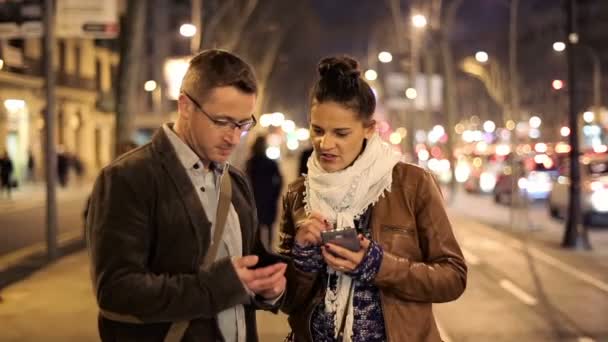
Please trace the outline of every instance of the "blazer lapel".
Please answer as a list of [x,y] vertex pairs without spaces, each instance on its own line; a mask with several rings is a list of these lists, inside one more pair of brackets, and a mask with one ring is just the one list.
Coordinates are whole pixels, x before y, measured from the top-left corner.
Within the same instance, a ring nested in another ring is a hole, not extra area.
[[153,136],[152,143],[159,156],[164,168],[169,176],[172,180],[189,217],[197,240],[202,242],[203,248],[207,248],[210,243],[210,235],[211,223],[207,217],[194,187],[189,177],[178,158],[168,138],[162,128]]

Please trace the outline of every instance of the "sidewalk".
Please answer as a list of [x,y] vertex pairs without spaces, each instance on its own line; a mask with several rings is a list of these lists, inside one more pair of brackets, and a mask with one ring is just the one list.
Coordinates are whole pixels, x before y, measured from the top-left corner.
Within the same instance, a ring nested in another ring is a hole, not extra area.
[[[20,186],[12,191],[11,198],[6,198],[6,196],[0,196],[0,214],[24,210],[33,208],[45,205],[46,201],[46,183],[42,182],[28,183]],[[83,197],[83,194],[89,194],[93,186],[93,180],[79,182],[74,181],[64,188],[58,185],[56,187],[57,200],[66,200],[79,199]]]
[[[0,303],[0,341],[6,342],[55,341],[98,341],[97,328],[97,309],[90,281],[88,258],[87,252],[83,250],[62,258],[56,262],[33,274],[28,278],[0,290],[0,295],[3,299]],[[258,312],[258,328],[261,342],[282,342],[288,331],[286,317],[264,312]]]

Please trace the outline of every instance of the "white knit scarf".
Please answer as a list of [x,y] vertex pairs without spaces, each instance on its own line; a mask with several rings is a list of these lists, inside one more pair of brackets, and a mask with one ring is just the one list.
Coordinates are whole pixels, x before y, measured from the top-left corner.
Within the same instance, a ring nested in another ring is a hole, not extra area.
[[[336,224],[338,230],[354,226],[354,221],[362,215],[368,207],[378,201],[385,191],[390,191],[392,180],[392,170],[402,157],[375,134],[368,141],[364,150],[352,165],[343,170],[330,173],[323,170],[317,159],[317,151],[313,152],[307,163],[308,171],[306,178],[305,208],[307,213],[316,212],[320,213],[329,221]],[[330,275],[336,273],[338,277],[336,290],[332,291],[328,283],[325,299],[325,311],[334,315],[335,336],[337,336],[346,306],[348,307],[344,330],[344,342],[351,342],[354,317],[352,299],[347,303],[348,296],[353,280],[345,274],[333,270],[328,267],[327,271]]]

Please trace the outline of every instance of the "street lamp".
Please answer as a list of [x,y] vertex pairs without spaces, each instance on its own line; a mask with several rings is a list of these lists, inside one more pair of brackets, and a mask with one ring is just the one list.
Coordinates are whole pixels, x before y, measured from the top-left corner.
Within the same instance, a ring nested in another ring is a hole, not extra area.
[[564,82],[561,80],[557,79],[552,81],[552,88],[555,90],[561,90],[564,86]]
[[425,16],[420,14],[417,14],[412,16],[412,23],[414,27],[418,28],[422,28],[426,27],[427,23],[427,20]]
[[181,35],[188,38],[194,37],[196,35],[197,29],[195,25],[186,23],[188,24],[185,24],[181,25],[179,30]]
[[378,75],[376,71],[372,69],[368,69],[365,73],[364,75],[367,80],[369,81],[373,81],[377,79]]
[[378,56],[379,61],[383,63],[387,63],[391,62],[393,58],[391,53],[386,51],[383,51],[379,53]]
[[475,54],[475,58],[478,62],[483,63],[487,63],[489,59],[489,55],[485,52],[483,51],[479,51]]
[[414,88],[408,88],[405,93],[407,98],[411,100],[413,100],[417,98],[417,90]]
[[558,42],[553,43],[553,50],[557,52],[562,52],[566,49],[566,45],[565,43],[561,41],[556,41]]
[[144,87],[145,91],[150,92],[154,91],[156,89],[157,85],[157,83],[153,80],[149,80],[145,82]]

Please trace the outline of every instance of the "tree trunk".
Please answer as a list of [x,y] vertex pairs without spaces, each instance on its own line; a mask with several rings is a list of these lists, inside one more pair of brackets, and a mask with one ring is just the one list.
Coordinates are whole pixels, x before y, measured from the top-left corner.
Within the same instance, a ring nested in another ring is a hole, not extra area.
[[121,36],[120,57],[116,111],[116,149],[121,143],[132,140],[134,131],[134,120],[138,110],[137,104],[140,85],[141,64],[140,59],[142,55],[144,42],[144,31],[146,15],[146,8],[147,2],[138,0],[129,0],[126,15],[122,23]]
[[452,51],[449,44],[449,32],[451,32],[454,18],[457,11],[463,2],[463,0],[456,0],[450,4],[446,12],[446,19],[441,29],[440,40],[441,50],[446,86],[446,97],[445,101],[447,121],[446,131],[448,136],[447,146],[451,168],[450,194],[449,199],[450,203],[453,203],[457,187],[455,168],[456,168],[456,160],[454,154],[454,148],[456,136],[454,131],[455,121],[455,116],[457,109],[455,85],[454,66]]

